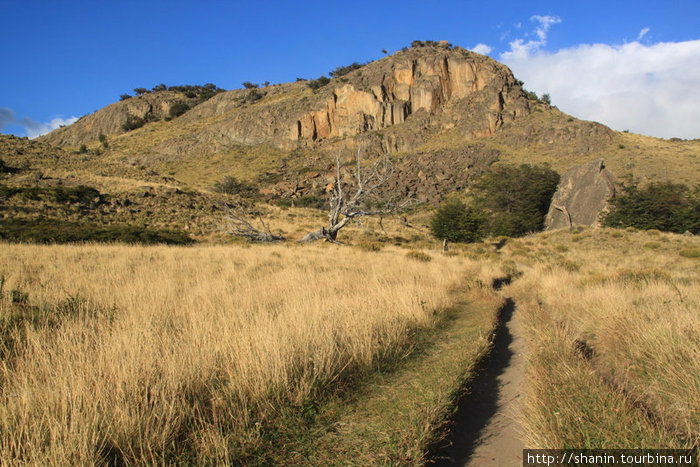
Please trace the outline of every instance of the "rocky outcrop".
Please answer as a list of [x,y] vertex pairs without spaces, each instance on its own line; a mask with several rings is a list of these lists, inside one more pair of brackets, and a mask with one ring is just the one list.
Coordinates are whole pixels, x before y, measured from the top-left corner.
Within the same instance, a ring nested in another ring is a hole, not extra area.
[[128,119],[139,120],[144,122],[161,120],[169,116],[172,106],[177,103],[182,103],[192,106],[197,102],[197,98],[188,98],[182,93],[167,91],[161,91],[132,97],[109,105],[93,113],[82,117],[76,122],[71,125],[57,129],[39,138],[39,140],[57,146],[75,146],[97,140],[101,133],[107,136],[125,132],[122,128]]
[[594,163],[574,167],[562,177],[545,219],[545,231],[579,225],[584,226],[598,226],[600,214],[607,209],[609,200],[618,190],[618,186],[612,174],[606,169],[602,159]]
[[[389,59],[380,60],[352,74],[343,85],[336,86],[321,108],[304,113],[296,122],[296,139],[306,144],[332,138],[358,135],[367,131],[380,130],[404,123],[412,114],[432,116],[430,125],[451,128],[467,122],[479,122],[468,129],[467,136],[483,136],[491,134],[505,121],[509,121],[528,111],[528,103],[519,85],[506,67],[486,57],[460,49],[435,48],[427,51],[419,49],[399,53]],[[466,99],[477,105],[471,107],[472,112],[458,112],[455,104]]]
[[[270,86],[254,90],[235,90],[219,94],[192,109],[171,123],[170,135],[149,148],[148,157],[170,159],[195,154],[212,154],[236,145],[269,145],[286,151],[301,147],[316,147],[333,145],[342,139],[351,146],[354,138],[361,137],[377,145],[381,152],[394,152],[411,150],[435,134],[453,128],[463,136],[478,137],[492,134],[503,124],[529,112],[529,101],[508,68],[490,58],[463,49],[444,46],[433,46],[408,49],[368,64],[334,80],[313,92],[304,81]],[[98,131],[108,134],[119,129],[127,114],[143,114],[150,111],[125,106],[132,99],[110,106],[61,131],[51,133],[47,138],[58,144],[74,144],[85,139],[86,134],[97,136]],[[120,106],[120,112],[113,111],[113,106]],[[109,125],[103,120],[111,114]],[[254,91],[256,99],[249,98]]]

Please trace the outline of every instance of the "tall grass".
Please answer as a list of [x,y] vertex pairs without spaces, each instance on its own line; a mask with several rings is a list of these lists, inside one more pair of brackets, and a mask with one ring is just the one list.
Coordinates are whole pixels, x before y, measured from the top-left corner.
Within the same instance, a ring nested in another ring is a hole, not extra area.
[[[326,391],[331,391],[392,358],[398,358],[416,330],[433,326],[451,301],[450,288],[462,281],[468,265],[476,276],[480,267],[466,264],[464,259],[436,256],[429,264],[410,260],[398,250],[387,249],[374,253],[322,245],[311,247],[235,247],[37,246],[0,244],[0,271],[4,278],[0,310],[3,317],[29,310],[52,310],[72,296],[74,310],[48,325],[26,319],[8,330],[15,343],[0,364],[0,461],[4,464],[67,465],[180,462],[219,463],[254,456],[271,423],[290,407],[302,408]],[[13,303],[12,289],[29,295],[25,303]]]
[[[562,232],[542,235],[511,243],[506,250],[522,266],[525,273],[511,288],[527,317],[528,335],[535,350],[530,359],[526,425],[527,438],[533,447],[688,447],[700,443],[700,313],[700,265],[696,259],[682,257],[679,252],[698,241],[671,234],[601,230],[572,236]],[[653,248],[645,247],[651,240],[655,240]]]

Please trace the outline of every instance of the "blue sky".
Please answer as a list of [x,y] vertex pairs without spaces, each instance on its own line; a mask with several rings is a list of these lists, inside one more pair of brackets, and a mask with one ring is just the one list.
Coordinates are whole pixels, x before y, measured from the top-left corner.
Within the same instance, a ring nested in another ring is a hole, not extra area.
[[169,85],[214,83],[226,89],[240,88],[243,81],[274,83],[292,81],[299,77],[316,77],[340,65],[381,58],[383,48],[392,53],[416,39],[444,40],[488,55],[509,65],[528,90],[550,94],[554,105],[575,116],[654,136],[700,138],[700,2],[696,0],[656,1],[464,1],[365,1],[355,2],[311,1],[224,2],[202,1],[122,1],[0,0],[0,43],[2,47],[2,67],[0,71],[0,132],[32,137],[116,101],[122,93],[163,83]]

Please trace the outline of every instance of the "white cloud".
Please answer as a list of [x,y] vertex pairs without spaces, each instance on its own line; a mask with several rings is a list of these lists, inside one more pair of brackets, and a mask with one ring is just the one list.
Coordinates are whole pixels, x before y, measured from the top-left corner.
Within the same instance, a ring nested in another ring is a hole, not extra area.
[[477,45],[470,49],[472,51],[479,54],[486,55],[488,54],[492,51],[492,47],[482,43],[477,44]]
[[0,131],[4,131],[7,125],[17,125],[23,127],[27,136],[32,139],[54,130],[62,126],[70,125],[79,119],[74,117],[65,118],[57,117],[48,122],[42,123],[34,120],[28,117],[24,117],[20,119],[16,118],[13,109],[2,107],[0,110]]
[[535,28],[534,32],[538,40],[530,40],[526,42],[524,39],[519,38],[510,42],[511,50],[501,55],[502,60],[506,60],[510,58],[517,59],[525,59],[531,54],[542,48],[546,44],[548,32],[552,25],[560,23],[562,21],[560,17],[535,15],[530,18],[531,21],[538,22],[539,26]]
[[[539,40],[526,42],[521,39],[511,42],[511,49],[500,55],[501,60],[512,69],[516,77],[524,82],[526,88],[539,94],[549,93],[553,103],[565,112],[582,119],[598,121],[618,130],[627,130],[658,137],[699,138],[700,132],[700,40],[645,45],[635,41],[621,45],[583,44],[553,52],[543,51],[549,26],[555,22],[540,19],[542,34],[537,33]],[[646,34],[644,28],[639,36]]]
[[535,15],[531,17],[531,21],[536,21],[540,23],[540,26],[535,29],[535,32],[541,42],[546,43],[546,37],[551,25],[560,23],[562,18],[550,16],[543,16]]
[[638,35],[637,40],[641,40],[650,30],[650,28],[649,27],[645,27],[640,31]]

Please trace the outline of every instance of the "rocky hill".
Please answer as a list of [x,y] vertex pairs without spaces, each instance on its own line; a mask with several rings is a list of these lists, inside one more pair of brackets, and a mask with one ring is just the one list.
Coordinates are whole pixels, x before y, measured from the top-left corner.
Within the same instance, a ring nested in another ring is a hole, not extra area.
[[[332,78],[308,80],[222,92],[216,87],[197,87],[208,90],[207,99],[183,89],[160,86],[138,96],[126,98],[36,140],[6,138],[1,141],[0,158],[9,166],[23,169],[0,175],[7,186],[87,185],[114,196],[111,207],[101,204],[102,218],[119,213],[124,222],[157,220],[158,225],[175,224],[205,233],[207,224],[196,206],[211,206],[218,195],[211,192],[213,185],[229,175],[245,185],[247,198],[271,204],[320,205],[327,198],[328,187],[334,178],[334,155],[342,150],[346,160],[359,147],[367,161],[382,155],[390,157],[395,169],[384,193],[415,197],[434,205],[454,191],[468,190],[470,181],[492,163],[547,164],[562,174],[575,166],[604,159],[606,167],[621,181],[630,176],[645,181],[671,180],[692,185],[700,178],[700,141],[672,141],[613,131],[603,125],[576,119],[529,94],[508,68],[490,58],[441,42],[422,42],[371,63],[341,67],[331,73]],[[162,197],[145,195],[145,187],[182,201],[171,206],[154,202]]]
[[76,122],[69,126],[62,127],[40,138],[40,140],[57,146],[74,146],[96,140],[102,135],[115,135],[143,125],[149,122],[170,119],[175,106],[180,105],[184,109],[195,105],[200,101],[196,95],[188,96],[184,93],[165,90],[151,93],[146,93],[125,99],[110,105],[91,114],[82,117]]
[[[211,151],[223,146],[235,144],[267,144],[283,150],[326,144],[334,139],[352,137],[387,130],[378,140],[378,148],[386,152],[408,151],[431,135],[447,129],[458,128],[464,136],[477,137],[493,134],[501,125],[529,112],[529,100],[508,68],[487,57],[442,43],[430,46],[415,47],[358,68],[335,78],[313,91],[307,81],[222,93],[197,106],[172,125],[177,129],[199,122],[208,121],[198,132],[195,151]],[[165,117],[173,104],[182,101],[183,96],[167,91],[143,95],[113,104],[71,125],[43,137],[44,141],[63,146],[87,143],[97,138],[97,132],[112,135],[122,132],[122,127],[130,117],[154,122]],[[164,154],[182,152],[187,135],[162,142],[154,150]],[[391,131],[398,126],[405,127],[403,131]]]

